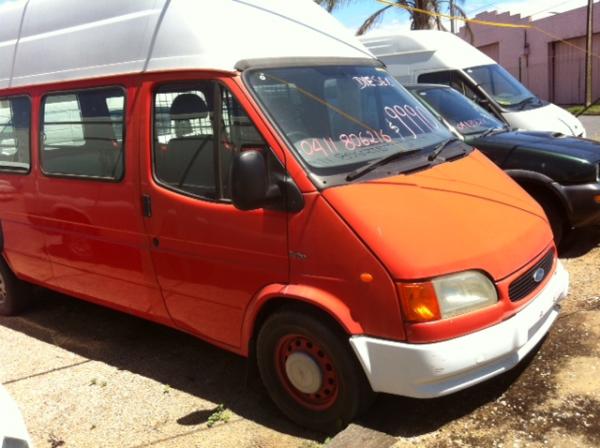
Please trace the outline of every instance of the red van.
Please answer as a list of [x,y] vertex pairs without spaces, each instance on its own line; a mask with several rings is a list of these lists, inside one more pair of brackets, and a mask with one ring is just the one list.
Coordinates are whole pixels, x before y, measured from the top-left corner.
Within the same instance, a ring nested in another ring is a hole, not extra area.
[[510,369],[535,347],[556,320],[559,301],[567,294],[568,276],[558,260],[545,214],[531,198],[481,153],[455,139],[345,30],[311,1],[221,0],[206,8],[204,2],[155,0],[88,2],[73,0],[33,0],[1,7],[0,60],[13,62],[0,65],[0,313],[15,314],[27,300],[22,286],[32,283],[180,329],[236,353],[255,358],[264,384],[280,409],[300,425],[328,431],[343,426],[369,405],[375,391],[425,398],[452,393]]

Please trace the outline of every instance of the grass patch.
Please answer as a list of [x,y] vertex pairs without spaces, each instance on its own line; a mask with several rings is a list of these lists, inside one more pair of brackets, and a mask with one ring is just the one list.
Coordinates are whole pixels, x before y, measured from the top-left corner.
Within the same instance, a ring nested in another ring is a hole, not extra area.
[[229,421],[231,416],[229,411],[225,408],[223,404],[219,404],[214,410],[212,414],[208,417],[207,424],[208,427],[211,428],[216,424],[220,422],[225,423]]
[[[592,106],[582,115],[600,115],[600,104],[596,104]],[[579,113],[584,109],[584,105],[580,105],[576,106],[571,106],[566,108],[569,112],[575,115]]]

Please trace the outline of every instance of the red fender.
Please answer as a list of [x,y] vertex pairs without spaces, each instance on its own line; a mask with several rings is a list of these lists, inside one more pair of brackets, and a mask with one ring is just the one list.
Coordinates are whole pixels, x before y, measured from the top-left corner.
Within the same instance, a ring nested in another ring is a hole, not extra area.
[[241,332],[241,346],[240,351],[242,355],[247,356],[249,351],[249,344],[255,328],[256,319],[263,307],[270,301],[276,299],[287,299],[291,301],[296,301],[309,304],[325,312],[338,322],[345,331],[349,334],[362,334],[364,331],[360,323],[354,319],[349,308],[342,300],[328,292],[311,286],[299,285],[272,284],[262,289],[253,299],[246,308]]

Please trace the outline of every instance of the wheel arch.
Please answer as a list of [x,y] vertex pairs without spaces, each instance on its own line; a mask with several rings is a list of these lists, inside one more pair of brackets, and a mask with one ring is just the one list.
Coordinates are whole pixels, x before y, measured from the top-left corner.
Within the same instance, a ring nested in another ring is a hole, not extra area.
[[242,354],[248,356],[253,352],[253,344],[258,331],[268,316],[280,309],[290,307],[312,314],[317,315],[325,319],[347,335],[363,333],[363,327],[354,318],[348,306],[339,298],[327,292],[317,288],[298,285],[271,285],[260,291],[248,306],[245,311],[242,328],[241,343]]
[[573,209],[566,195],[559,184],[547,176],[541,173],[525,170],[506,170],[507,174],[524,189],[529,192],[531,190],[536,190],[541,193],[549,195],[552,199],[557,200],[562,214],[566,223],[569,223],[572,215]]

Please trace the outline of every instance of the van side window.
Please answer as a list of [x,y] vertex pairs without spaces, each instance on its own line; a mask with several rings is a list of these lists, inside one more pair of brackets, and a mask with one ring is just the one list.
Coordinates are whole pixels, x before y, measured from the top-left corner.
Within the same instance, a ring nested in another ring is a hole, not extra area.
[[43,103],[43,119],[41,137],[41,162],[44,173],[51,175],[70,176],[111,180],[119,180],[123,174],[124,115],[125,99],[123,91],[117,88],[91,90],[62,94],[52,94],[45,97]]
[[28,172],[30,167],[30,134],[31,112],[31,102],[29,98],[25,97],[14,97],[16,98],[0,99],[0,171]]
[[473,101],[478,102],[482,99],[480,94],[479,94],[469,85],[467,83],[459,71],[451,70],[453,71],[443,71],[421,74],[418,78],[418,83],[428,83],[448,85]]
[[266,144],[239,103],[228,90],[217,83],[207,81],[184,86],[180,85],[162,86],[156,91],[154,103],[154,173],[157,180],[167,187],[208,200],[223,200],[227,201],[231,198],[230,191],[230,171],[234,154],[244,148],[265,149]]

